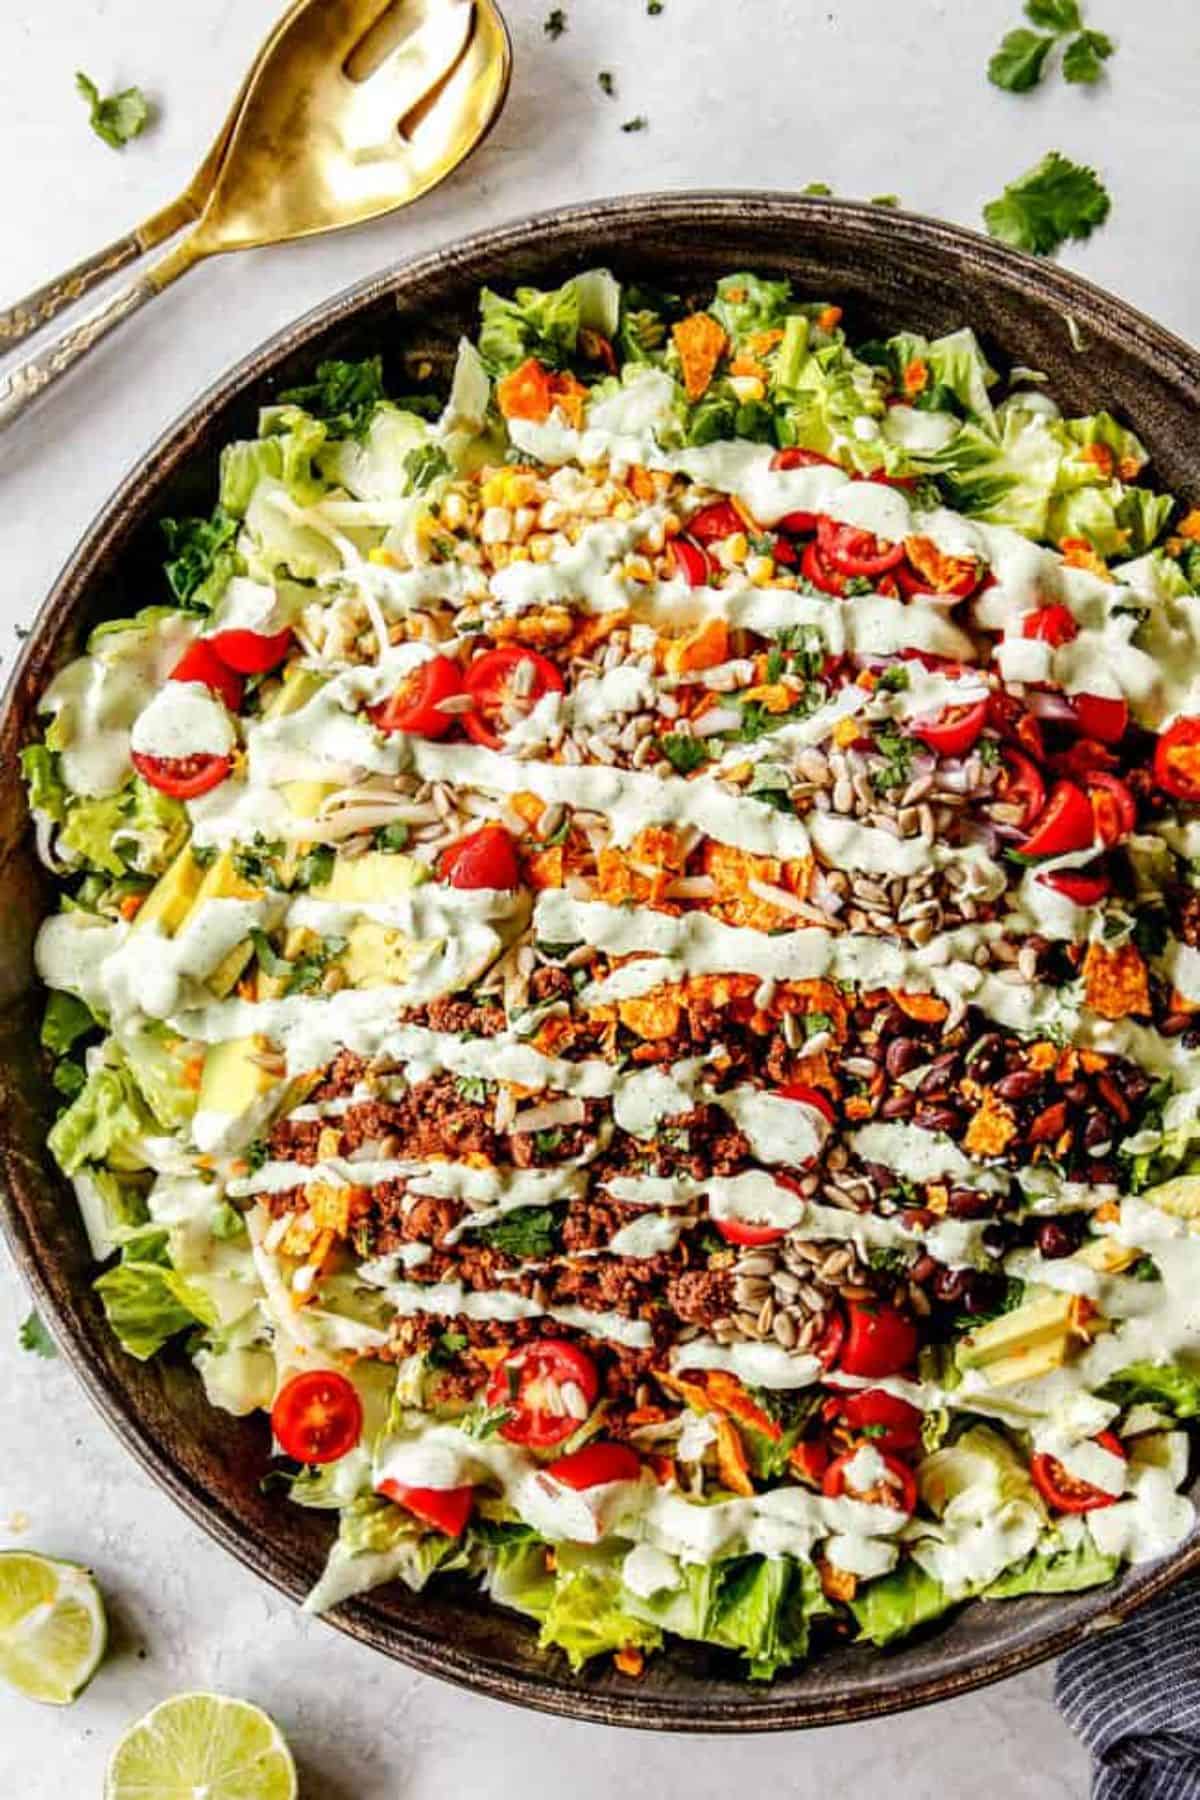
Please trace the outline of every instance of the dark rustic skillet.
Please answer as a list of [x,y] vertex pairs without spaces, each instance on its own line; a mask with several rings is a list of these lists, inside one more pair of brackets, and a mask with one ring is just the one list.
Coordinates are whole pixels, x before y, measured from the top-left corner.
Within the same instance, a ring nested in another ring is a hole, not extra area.
[[[0,1154],[5,1231],[16,1259],[87,1391],[131,1451],[209,1533],[284,1592],[298,1599],[317,1576],[330,1534],[329,1520],[259,1491],[269,1443],[263,1420],[238,1421],[209,1407],[184,1357],[169,1354],[140,1366],[119,1350],[91,1290],[88,1252],[71,1194],[44,1149],[53,1102],[35,1042],[39,1000],[31,968],[31,941],[50,894],[34,860],[15,754],[34,733],[36,696],[95,621],[133,611],[162,594],[160,515],[209,510],[215,497],[218,450],[231,437],[253,434],[257,407],[324,357],[383,353],[392,391],[411,389],[418,355],[445,371],[483,283],[554,283],[591,264],[687,293],[740,266],[791,276],[798,292],[844,304],[852,336],[911,327],[934,333],[970,322],[1001,366],[1013,359],[1048,372],[1055,396],[1072,411],[1108,408],[1134,425],[1149,445],[1158,482],[1194,500],[1200,487],[1200,356],[1134,310],[1059,269],[1009,252],[956,227],[865,206],[758,193],[652,195],[572,208],[476,236],[379,275],[339,295],[262,346],[212,388],[144,456],[79,544],[42,607],[8,687],[0,727]],[[954,1695],[1055,1655],[1089,1631],[1113,1624],[1200,1563],[1200,1533],[1168,1558],[1095,1593],[966,1606],[954,1619],[887,1654],[848,1645],[769,1686],[743,1683],[732,1662],[681,1644],[653,1660],[637,1683],[600,1666],[579,1680],[537,1651],[531,1627],[490,1605],[463,1582],[438,1585],[421,1598],[396,1585],[339,1610],[334,1623],[406,1663],[501,1699],[582,1719],[660,1729],[725,1731],[791,1728],[861,1718]]]

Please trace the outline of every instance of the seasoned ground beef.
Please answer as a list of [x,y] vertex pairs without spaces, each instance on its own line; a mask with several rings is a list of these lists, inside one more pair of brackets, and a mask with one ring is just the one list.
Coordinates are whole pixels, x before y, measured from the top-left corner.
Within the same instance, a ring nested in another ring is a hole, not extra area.
[[726,1269],[711,1270],[693,1270],[680,1273],[667,1282],[666,1297],[669,1307],[682,1319],[690,1324],[709,1328],[715,1320],[728,1315],[733,1306],[733,1277]]

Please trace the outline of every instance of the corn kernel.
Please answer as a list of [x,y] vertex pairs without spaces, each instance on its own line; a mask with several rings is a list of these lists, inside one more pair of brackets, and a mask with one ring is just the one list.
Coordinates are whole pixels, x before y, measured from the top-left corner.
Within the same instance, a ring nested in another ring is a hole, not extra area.
[[396,561],[392,553],[381,544],[370,549],[368,553],[368,561],[373,564],[396,567]]
[[536,533],[528,539],[528,547],[531,561],[535,563],[545,563],[550,560],[552,553],[552,540],[547,533]]
[[654,571],[653,566],[649,559],[643,556],[630,556],[625,561],[624,572],[628,578],[641,583],[650,583],[654,578]]
[[613,517],[626,522],[635,516],[635,509],[631,501],[623,500],[617,503],[613,509]]
[[498,544],[506,542],[512,537],[513,514],[507,507],[496,505],[489,505],[485,511],[479,527],[479,536],[482,543],[489,544]]
[[528,547],[524,544],[514,544],[508,554],[508,563],[527,562],[531,560]]
[[727,381],[741,403],[763,399],[765,395],[765,384],[759,376],[730,376]]
[[537,520],[537,515],[533,508],[526,506],[519,506],[514,512],[513,517],[512,536],[518,543],[522,543],[527,539]]
[[796,576],[789,574],[777,574],[774,579],[773,585],[778,588],[790,590],[796,590],[799,584]]
[[457,528],[465,524],[468,514],[468,507],[465,497],[460,493],[452,491],[444,496],[440,509],[441,521],[450,528]]
[[676,513],[670,512],[663,517],[663,529],[665,537],[673,537],[679,535],[682,529],[682,521]]
[[559,501],[550,499],[542,503],[538,513],[538,521],[541,527],[546,530],[552,530],[562,525],[568,516],[566,507]]
[[745,567],[747,576],[754,585],[761,587],[770,586],[773,577],[775,566],[773,557],[769,555],[756,555],[748,558]]
[[844,718],[836,722],[831,735],[834,741],[840,748],[844,749],[855,742],[861,734],[862,728],[859,722],[852,718]]
[[657,554],[663,550],[665,542],[665,532],[662,524],[656,523],[649,527],[638,548],[643,552],[649,554]]
[[722,547],[724,554],[720,559],[729,566],[738,566],[745,562],[749,553],[749,543],[745,532],[735,532],[726,539]]
[[502,506],[505,502],[507,475],[504,471],[484,478],[480,486],[480,501],[486,507]]

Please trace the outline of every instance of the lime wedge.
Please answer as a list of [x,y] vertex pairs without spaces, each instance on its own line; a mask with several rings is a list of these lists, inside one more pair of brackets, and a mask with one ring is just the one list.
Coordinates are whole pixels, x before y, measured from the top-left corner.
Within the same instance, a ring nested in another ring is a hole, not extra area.
[[274,1722],[260,1708],[241,1700],[210,1693],[187,1693],[165,1700],[128,1729],[115,1748],[107,1770],[104,1800],[295,1800],[298,1790],[295,1766],[290,1751]]
[[108,1630],[101,1595],[91,1574],[80,1566],[33,1553],[0,1551],[0,1677],[28,1698],[61,1706],[70,1703],[91,1679],[105,1651]]

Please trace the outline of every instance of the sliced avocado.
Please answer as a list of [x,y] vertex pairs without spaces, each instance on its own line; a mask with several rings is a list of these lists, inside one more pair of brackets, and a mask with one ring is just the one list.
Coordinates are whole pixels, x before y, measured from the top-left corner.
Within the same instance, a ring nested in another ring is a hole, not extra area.
[[1064,1334],[1002,1357],[983,1366],[982,1372],[989,1386],[999,1387],[1030,1380],[1053,1371],[1065,1364],[1072,1344],[1070,1334]]
[[1121,1273],[1138,1261],[1143,1253],[1139,1247],[1125,1245],[1110,1237],[1102,1236],[1090,1240],[1075,1253],[1072,1260],[1085,1265],[1102,1275],[1115,1275]]
[[167,936],[173,936],[184,922],[204,880],[204,871],[195,857],[190,845],[185,845],[155,884],[136,916],[134,930],[156,924]]
[[369,920],[362,920],[351,929],[346,950],[338,960],[351,986],[358,987],[401,984],[405,981],[413,950],[417,947],[413,940],[397,929]]
[[298,664],[292,664],[286,672],[279,689],[263,711],[263,718],[281,717],[297,711],[311,699],[327,679],[323,674]]
[[338,858],[328,881],[310,890],[314,898],[346,904],[358,904],[387,900],[426,882],[430,877],[430,867],[402,853],[369,852],[357,858]]
[[1066,1336],[1078,1328],[1081,1312],[1079,1296],[1051,1291],[1029,1301],[972,1332],[959,1344],[956,1360],[963,1369],[983,1368],[1002,1359],[1017,1356]]
[[276,1079],[256,1058],[270,1049],[269,1040],[260,1034],[244,1038],[232,1039],[210,1046],[206,1054],[199,1088],[198,1111],[228,1115],[232,1119],[238,1117],[253,1107],[276,1086]]

